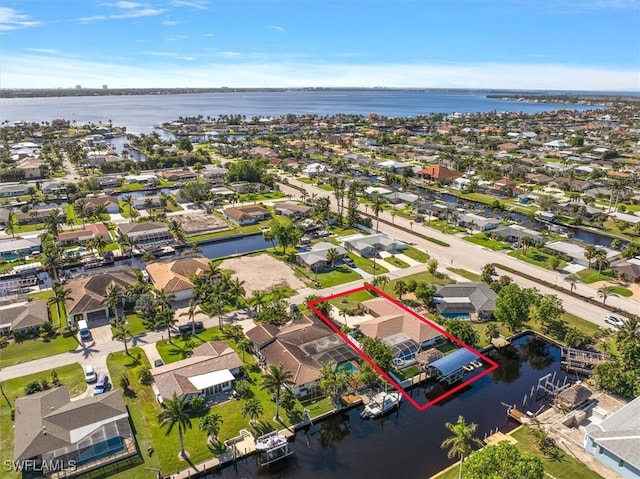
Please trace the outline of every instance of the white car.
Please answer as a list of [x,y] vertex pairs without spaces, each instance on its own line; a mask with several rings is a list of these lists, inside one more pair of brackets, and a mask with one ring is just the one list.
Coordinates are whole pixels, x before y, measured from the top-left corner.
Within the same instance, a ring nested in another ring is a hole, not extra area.
[[86,365],[84,369],[85,379],[87,383],[92,383],[96,381],[97,380],[97,376],[95,371],[92,365]]
[[622,328],[624,326],[624,322],[619,318],[615,316],[611,315],[606,315],[604,319],[605,322],[614,326],[618,328]]

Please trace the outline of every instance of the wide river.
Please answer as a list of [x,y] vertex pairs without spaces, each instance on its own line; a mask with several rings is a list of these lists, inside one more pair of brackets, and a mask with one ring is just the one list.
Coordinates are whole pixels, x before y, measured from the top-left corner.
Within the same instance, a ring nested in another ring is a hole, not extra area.
[[412,117],[434,113],[518,112],[537,113],[564,108],[578,110],[586,110],[594,107],[549,103],[531,103],[491,98],[487,98],[488,92],[476,91],[371,90],[359,91],[296,91],[277,92],[243,92],[152,95],[66,97],[26,98],[0,99],[0,123],[17,121],[44,122],[59,118],[74,121],[78,124],[104,122],[126,127],[129,133],[150,133],[156,125],[182,117],[201,115],[214,118],[223,115],[244,115],[248,118],[278,116],[286,114],[312,114],[320,116],[339,114],[356,114],[367,115],[373,113],[390,117]]

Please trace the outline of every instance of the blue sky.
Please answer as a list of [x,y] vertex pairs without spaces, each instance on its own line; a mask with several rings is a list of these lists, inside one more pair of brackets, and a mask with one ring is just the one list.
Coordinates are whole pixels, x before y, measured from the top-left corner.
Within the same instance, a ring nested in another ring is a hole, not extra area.
[[377,87],[492,88],[598,90],[640,90],[640,0],[204,0],[128,1],[4,0],[0,9],[0,88],[58,87],[69,88],[79,84],[86,88],[108,87]]

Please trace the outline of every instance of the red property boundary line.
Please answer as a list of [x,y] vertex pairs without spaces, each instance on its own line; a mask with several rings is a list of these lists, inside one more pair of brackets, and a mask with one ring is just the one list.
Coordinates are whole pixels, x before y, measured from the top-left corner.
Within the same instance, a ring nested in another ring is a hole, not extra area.
[[[381,375],[395,388],[403,395],[405,399],[417,409],[423,411],[429,407],[434,405],[457,392],[498,368],[498,364],[494,361],[469,346],[447,332],[438,325],[418,314],[382,291],[371,285],[364,286],[325,297],[313,300],[307,303],[310,308],[333,330]],[[449,339],[468,350],[481,359],[489,365],[485,370],[468,380],[458,385],[435,399],[424,404],[418,403],[393,379],[386,373],[360,349],[356,347],[338,327],[328,318],[323,315],[316,306],[320,303],[352,294],[360,292],[361,291],[368,291],[386,299],[413,316],[418,320],[422,321],[431,327],[437,330]]]

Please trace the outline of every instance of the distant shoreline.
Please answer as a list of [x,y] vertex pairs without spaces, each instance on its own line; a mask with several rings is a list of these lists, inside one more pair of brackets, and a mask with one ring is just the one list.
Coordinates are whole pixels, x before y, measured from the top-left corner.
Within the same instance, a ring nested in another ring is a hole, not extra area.
[[324,87],[288,88],[246,88],[218,87],[216,88],[75,88],[61,89],[57,88],[27,89],[0,89],[0,98],[28,98],[61,97],[114,96],[137,95],[166,95],[216,93],[277,93],[297,91],[403,91],[444,93],[449,92],[472,93],[485,94],[488,98],[503,99],[534,99],[538,101],[566,100],[570,97],[570,102],[581,101],[603,101],[623,100],[640,101],[640,92],[577,92],[543,90],[484,89],[428,88],[392,88],[339,87],[332,88]]

